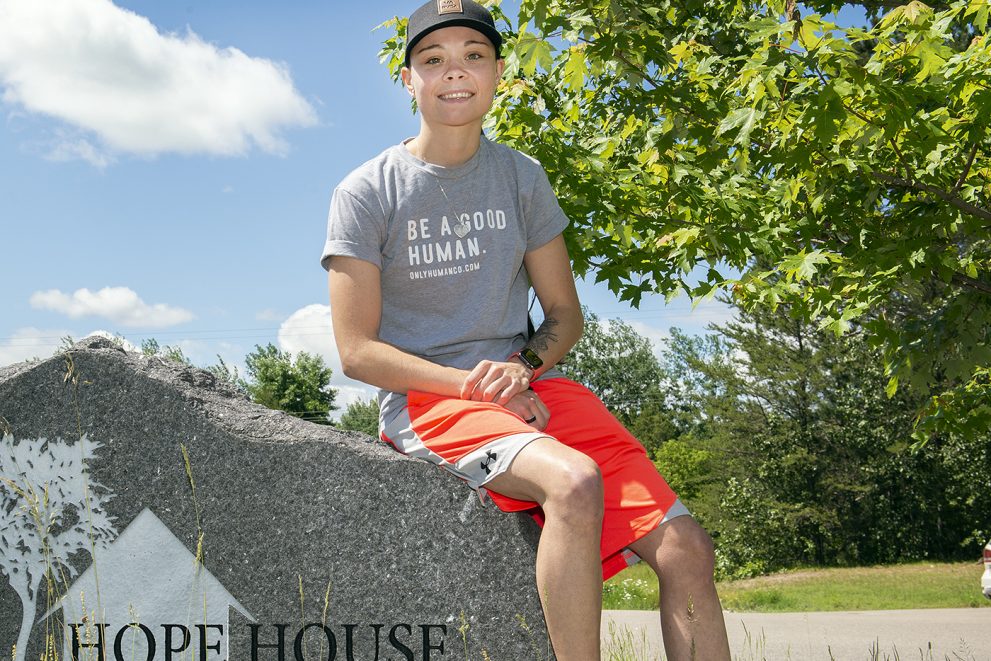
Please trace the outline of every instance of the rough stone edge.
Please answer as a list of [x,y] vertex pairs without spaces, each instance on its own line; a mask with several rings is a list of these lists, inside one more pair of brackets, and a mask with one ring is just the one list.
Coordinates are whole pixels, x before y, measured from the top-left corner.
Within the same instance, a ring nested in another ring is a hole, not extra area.
[[56,361],[63,361],[66,354],[86,355],[123,364],[127,368],[136,373],[172,388],[191,404],[197,406],[208,423],[227,433],[251,442],[284,443],[323,441],[346,447],[361,454],[381,460],[416,461],[398,453],[372,438],[359,432],[338,430],[329,426],[312,423],[288,414],[251,402],[248,397],[204,369],[180,364],[157,357],[127,351],[108,338],[94,335],[76,342],[73,346],[46,359],[17,363],[0,368],[0,386],[36,369],[46,368]]
[[39,365],[44,361],[36,359],[31,360],[4,366],[0,366],[0,384],[10,380],[21,374],[30,370]]

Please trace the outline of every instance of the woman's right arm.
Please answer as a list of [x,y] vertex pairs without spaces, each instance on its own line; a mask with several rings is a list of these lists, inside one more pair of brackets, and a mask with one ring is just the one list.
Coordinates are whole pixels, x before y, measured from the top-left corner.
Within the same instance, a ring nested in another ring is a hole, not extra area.
[[376,265],[357,258],[335,255],[330,261],[328,278],[333,328],[344,374],[349,377],[383,389],[398,392],[416,390],[458,397],[468,372],[439,365],[405,352],[379,339],[382,303],[380,272]]
[[334,256],[330,260],[328,277],[333,328],[345,376],[394,392],[416,390],[451,396],[498,402],[527,419],[533,419],[533,426],[541,430],[547,425],[546,409],[533,392],[528,390],[529,380],[518,364],[483,361],[472,373],[481,371],[488,373],[481,386],[465,395],[464,386],[469,372],[436,364],[405,352],[381,340],[378,336],[381,318],[381,281],[378,266],[354,257]]

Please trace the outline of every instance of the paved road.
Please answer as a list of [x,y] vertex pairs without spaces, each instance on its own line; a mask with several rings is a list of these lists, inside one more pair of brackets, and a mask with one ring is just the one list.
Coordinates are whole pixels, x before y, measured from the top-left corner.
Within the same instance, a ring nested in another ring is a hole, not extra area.
[[[725,617],[734,660],[742,661],[827,661],[908,660],[937,661],[991,661],[991,608],[770,614],[758,613],[727,613]],[[647,654],[626,657],[638,661],[661,659],[661,640],[657,614],[646,611],[603,611],[602,638],[604,652],[624,640],[636,640],[640,649],[647,647]],[[872,646],[879,651],[872,657]]]

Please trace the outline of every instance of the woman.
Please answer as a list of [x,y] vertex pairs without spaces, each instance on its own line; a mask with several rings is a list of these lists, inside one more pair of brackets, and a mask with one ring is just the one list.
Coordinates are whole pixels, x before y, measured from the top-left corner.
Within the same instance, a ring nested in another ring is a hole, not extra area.
[[[430,0],[409,17],[403,82],[418,104],[420,132],[357,168],[334,190],[322,263],[328,272],[334,330],[345,374],[380,388],[380,435],[399,451],[442,465],[505,511],[530,511],[543,525],[536,561],[537,585],[555,654],[559,660],[598,660],[602,581],[637,559],[644,559],[660,576],[662,628],[668,659],[730,659],[724,625],[712,578],[712,542],[650,463],[643,448],[587,389],[566,379],[553,367],[581,336],[583,320],[562,232],[568,223],[538,162],[482,136],[482,124],[503,71],[501,38],[488,11],[470,0]],[[531,338],[527,333],[527,293],[532,285],[545,318]]]

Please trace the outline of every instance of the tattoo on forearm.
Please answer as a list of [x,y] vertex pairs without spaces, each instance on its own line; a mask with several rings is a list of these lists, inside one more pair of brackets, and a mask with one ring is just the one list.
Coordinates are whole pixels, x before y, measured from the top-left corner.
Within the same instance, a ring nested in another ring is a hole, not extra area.
[[535,351],[540,352],[547,349],[550,344],[557,341],[558,337],[554,330],[559,323],[554,317],[546,317],[527,344],[527,346]]

